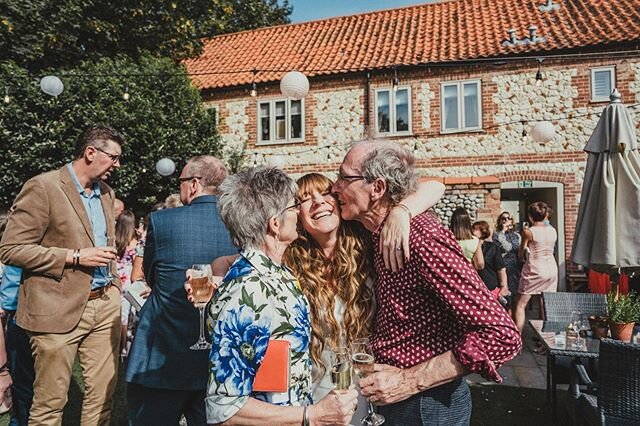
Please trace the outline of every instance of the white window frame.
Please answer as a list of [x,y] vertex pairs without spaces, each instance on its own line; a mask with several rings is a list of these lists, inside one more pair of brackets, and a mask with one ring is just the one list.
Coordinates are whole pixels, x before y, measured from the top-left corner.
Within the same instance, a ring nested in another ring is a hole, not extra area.
[[[396,91],[394,91],[392,87],[385,87],[374,89],[374,124],[377,136],[399,136],[412,135],[412,97],[411,86],[405,85],[407,86],[398,86],[396,90],[407,90],[408,102],[408,130],[404,131],[396,131]],[[378,113],[378,93],[389,91],[390,128],[389,132],[379,132]]]
[[[482,131],[483,129],[482,91],[482,81],[479,79],[472,79],[468,80],[450,81],[441,82],[440,87],[440,96],[441,100],[440,111],[441,133],[445,134]],[[470,83],[475,83],[478,87],[478,121],[479,125],[475,127],[464,127],[465,118],[464,115],[464,98],[462,94],[462,88],[464,84],[468,84]],[[444,90],[448,86],[457,86],[458,112],[458,127],[455,129],[445,129],[446,117]]]
[[210,103],[205,103],[204,105],[206,110],[214,110],[215,115],[214,124],[215,127],[218,128],[220,121],[219,117],[220,109],[218,104]]
[[[276,98],[274,99],[257,101],[256,115],[257,119],[256,128],[257,128],[256,145],[269,145],[295,143],[304,142],[305,138],[305,106],[304,99],[300,99],[301,107],[301,138],[291,138],[291,101],[295,101],[297,100],[286,98]],[[285,102],[285,127],[286,135],[285,139],[279,140],[275,139],[275,126],[275,106],[277,102]],[[269,103],[270,125],[270,140],[266,141],[261,140],[262,128],[261,105],[265,104]]]
[[615,66],[610,66],[596,67],[590,69],[590,98],[591,102],[602,102],[609,101],[610,93],[605,96],[601,97],[596,97],[595,92],[595,72],[609,71],[611,77],[612,91],[616,86],[616,79]]

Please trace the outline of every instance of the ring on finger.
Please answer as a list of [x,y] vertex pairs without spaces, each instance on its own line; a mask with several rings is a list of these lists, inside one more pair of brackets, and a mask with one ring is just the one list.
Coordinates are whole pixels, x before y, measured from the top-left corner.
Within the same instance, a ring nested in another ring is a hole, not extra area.
[[403,250],[402,247],[396,247],[395,250],[398,251],[402,251]]

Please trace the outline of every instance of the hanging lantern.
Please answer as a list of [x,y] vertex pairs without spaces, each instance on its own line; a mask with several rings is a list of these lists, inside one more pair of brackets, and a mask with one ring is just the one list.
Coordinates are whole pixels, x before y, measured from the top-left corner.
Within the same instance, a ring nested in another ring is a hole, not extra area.
[[56,97],[62,93],[64,89],[64,86],[60,78],[56,76],[51,75],[43,77],[40,81],[40,86],[42,91],[48,95]]
[[303,73],[296,71],[290,71],[283,76],[280,83],[280,89],[282,94],[287,97],[297,100],[305,97],[309,90],[309,82],[307,78]]
[[554,125],[550,122],[544,121],[546,122],[539,122],[535,124],[531,131],[531,134],[534,141],[541,144],[545,144],[554,138],[556,133]]
[[267,163],[269,167],[277,168],[279,169],[283,169],[286,163],[286,161],[284,157],[280,155],[272,155],[269,159]]
[[173,174],[176,168],[174,161],[169,158],[163,158],[156,163],[156,170],[161,176],[165,176],[165,177],[170,175]]

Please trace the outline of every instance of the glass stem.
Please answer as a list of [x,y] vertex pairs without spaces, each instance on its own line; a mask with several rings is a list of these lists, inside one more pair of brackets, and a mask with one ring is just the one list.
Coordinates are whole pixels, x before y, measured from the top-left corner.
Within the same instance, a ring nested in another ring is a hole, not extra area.
[[200,321],[200,336],[199,341],[201,342],[205,341],[204,330],[204,307],[199,307]]
[[374,405],[368,399],[368,410],[367,412],[368,416],[373,414],[375,413],[374,409]]

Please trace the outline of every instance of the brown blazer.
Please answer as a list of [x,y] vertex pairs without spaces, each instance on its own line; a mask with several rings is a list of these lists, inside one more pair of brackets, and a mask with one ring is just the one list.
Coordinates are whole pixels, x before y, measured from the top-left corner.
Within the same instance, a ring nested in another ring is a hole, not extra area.
[[[55,333],[64,333],[73,329],[79,322],[88,300],[93,274],[93,268],[80,268],[76,270],[65,264],[68,249],[78,249],[94,246],[93,235],[89,219],[72,176],[66,165],[60,169],[39,175],[26,182],[14,203],[14,210],[9,219],[6,230],[0,243],[0,259],[3,263],[23,267],[23,281],[20,286],[16,318],[19,326],[32,332]],[[114,236],[115,230],[113,211],[114,193],[108,185],[100,182],[101,201],[106,222],[108,236]],[[119,279],[115,278],[114,284],[121,287]],[[112,275],[118,277],[114,266]]]

